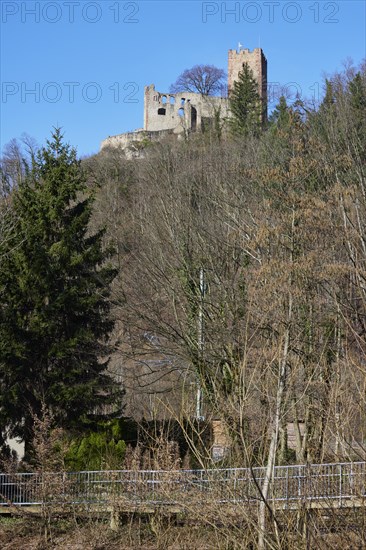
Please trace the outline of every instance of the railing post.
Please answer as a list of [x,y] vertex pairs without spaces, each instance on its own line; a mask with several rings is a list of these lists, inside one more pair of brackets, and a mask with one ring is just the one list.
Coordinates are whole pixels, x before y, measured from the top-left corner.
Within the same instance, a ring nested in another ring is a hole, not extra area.
[[238,472],[239,471],[235,470],[234,475],[234,492],[233,496],[234,502],[235,504],[237,501],[237,478]]
[[137,479],[138,473],[136,470],[134,473],[134,487],[135,497],[137,500],[138,496],[138,484]]
[[[91,490],[90,481],[90,472],[88,471],[86,475],[86,483],[87,499],[90,499]],[[80,481],[80,474],[76,477],[78,477]],[[79,489],[78,492],[79,493]],[[79,498],[79,494],[78,495]],[[81,496],[80,498],[82,498]]]
[[342,504],[342,464],[340,464],[339,467],[339,505],[341,508]]
[[[157,476],[155,475],[159,472],[155,472],[153,469],[152,474],[152,499],[154,502],[158,500],[160,497],[161,499],[160,494],[158,489],[160,489],[160,485],[159,480],[156,479]],[[163,484],[163,480],[161,480],[162,485]],[[164,486],[162,489],[163,489],[164,492]]]
[[354,479],[353,466],[353,462],[351,462],[351,466],[349,478],[350,482],[350,493],[352,497],[354,493]]

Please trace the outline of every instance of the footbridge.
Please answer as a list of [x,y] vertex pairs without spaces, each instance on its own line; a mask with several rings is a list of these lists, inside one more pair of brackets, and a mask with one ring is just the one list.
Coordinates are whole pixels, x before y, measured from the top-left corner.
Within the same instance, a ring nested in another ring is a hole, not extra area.
[[[232,506],[241,504],[250,505],[257,505],[262,499],[261,489],[265,474],[265,468],[222,468],[191,470],[154,470],[132,471],[128,470],[67,472],[57,473],[0,473],[0,513],[10,513],[16,509],[30,507],[35,510],[45,505],[61,506],[66,504],[87,507],[110,509],[117,505],[120,510],[153,510],[159,507],[170,507],[176,510],[183,510],[194,501],[204,506],[206,502]],[[366,462],[347,462],[339,463],[274,466],[267,502],[276,509],[296,509],[302,506],[309,508],[336,507],[360,507],[366,505]]]

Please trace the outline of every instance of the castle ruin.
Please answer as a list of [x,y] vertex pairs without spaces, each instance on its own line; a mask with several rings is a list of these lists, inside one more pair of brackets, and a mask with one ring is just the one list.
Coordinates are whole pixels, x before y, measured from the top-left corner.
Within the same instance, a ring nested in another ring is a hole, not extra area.
[[215,116],[215,111],[220,112],[220,117],[226,117],[228,114],[228,99],[223,97],[207,96],[196,93],[188,92],[182,92],[174,94],[165,94],[156,91],[154,84],[145,87],[144,106],[144,130],[149,132],[153,131],[170,130],[174,133],[182,133],[186,131],[194,132],[198,130],[203,130]]
[[182,92],[174,94],[157,92],[154,84],[145,87],[144,94],[144,128],[135,131],[108,137],[101,144],[101,149],[108,147],[118,147],[125,150],[131,156],[139,156],[139,146],[135,147],[135,155],[133,151],[134,147],[145,140],[154,141],[159,141],[163,136],[168,135],[184,136],[192,132],[203,132],[211,126],[215,119],[224,120],[229,117],[229,99],[234,83],[237,79],[244,63],[248,64],[258,84],[258,91],[263,103],[263,120],[267,119],[267,61],[261,48],[256,48],[252,50],[239,48],[238,50],[228,50],[228,97],[207,96],[198,93]]

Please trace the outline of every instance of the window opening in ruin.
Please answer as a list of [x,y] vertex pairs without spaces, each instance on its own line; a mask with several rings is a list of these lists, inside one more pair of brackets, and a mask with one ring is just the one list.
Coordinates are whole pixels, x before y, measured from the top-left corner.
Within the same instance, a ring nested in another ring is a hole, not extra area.
[[194,131],[196,130],[197,124],[197,110],[192,105],[191,110],[191,130]]
[[178,115],[181,117],[185,116],[184,115],[184,109],[182,108],[181,107],[178,111]]
[[181,105],[183,106],[185,103],[185,98],[181,98]]
[[166,109],[164,108],[159,108],[158,111],[158,115],[166,115]]
[[175,104],[175,98],[172,96],[170,96],[170,104],[173,105]]
[[165,104],[167,103],[167,97],[166,96],[162,96],[162,103]]

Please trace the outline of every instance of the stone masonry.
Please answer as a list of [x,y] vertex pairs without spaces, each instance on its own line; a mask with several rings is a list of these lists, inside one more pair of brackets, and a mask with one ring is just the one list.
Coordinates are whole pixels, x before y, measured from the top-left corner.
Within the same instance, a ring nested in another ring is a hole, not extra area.
[[174,94],[169,94],[157,92],[153,84],[145,87],[144,106],[144,131],[172,130],[176,134],[180,134],[186,131],[194,132],[198,130],[204,130],[204,124],[213,119],[215,115],[215,111],[219,112],[221,118],[226,118],[228,115],[228,98],[205,96],[197,93],[185,92]]

